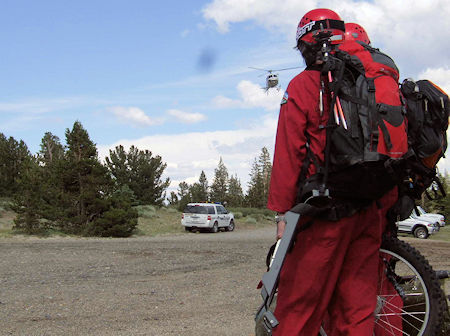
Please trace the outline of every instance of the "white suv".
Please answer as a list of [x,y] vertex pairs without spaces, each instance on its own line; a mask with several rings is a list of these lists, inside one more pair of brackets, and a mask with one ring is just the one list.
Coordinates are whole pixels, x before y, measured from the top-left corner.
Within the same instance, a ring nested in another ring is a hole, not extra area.
[[419,215],[418,216],[414,208],[411,215],[411,217],[424,220],[426,221],[430,221],[437,222],[441,227],[445,226],[445,220],[444,216],[440,214],[428,213],[422,208],[420,206],[416,206],[419,213]]
[[433,221],[427,221],[412,217],[410,217],[404,220],[396,222],[397,227],[399,232],[407,233],[412,234],[417,238],[425,239],[429,237],[429,235],[433,234],[439,231],[440,227],[438,223]]
[[223,205],[210,203],[188,203],[182,214],[181,225],[184,226],[186,231],[195,231],[203,229],[206,229],[214,233],[218,232],[222,228],[228,231],[233,231],[235,227],[234,220],[234,215],[226,210]]

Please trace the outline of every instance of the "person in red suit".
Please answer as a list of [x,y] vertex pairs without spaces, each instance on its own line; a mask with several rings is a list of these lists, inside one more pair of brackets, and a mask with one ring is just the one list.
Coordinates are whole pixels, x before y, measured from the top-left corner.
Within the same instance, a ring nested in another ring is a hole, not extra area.
[[[280,324],[272,331],[274,336],[316,336],[328,311],[329,317],[328,335],[372,336],[374,328],[374,313],[377,301],[379,254],[382,234],[386,225],[386,212],[397,199],[397,190],[392,190],[375,202],[362,206],[336,221],[314,218],[302,218],[298,224],[299,228],[312,221],[308,227],[297,234],[295,244],[285,260],[280,276],[275,314]],[[332,34],[332,45],[339,45],[344,39],[344,23],[338,14],[328,9],[315,9],[305,14],[298,25],[297,34],[297,46],[306,62],[306,69],[290,81],[281,103],[268,201],[268,208],[277,212],[277,240],[282,237],[285,226],[284,214],[295,205],[300,175],[307,177],[315,173],[316,165],[310,165],[304,173],[300,174],[309,148],[319,161],[323,162],[326,137],[325,125],[328,121],[330,96],[323,84],[328,79],[321,75],[322,62],[314,35],[318,26]]]

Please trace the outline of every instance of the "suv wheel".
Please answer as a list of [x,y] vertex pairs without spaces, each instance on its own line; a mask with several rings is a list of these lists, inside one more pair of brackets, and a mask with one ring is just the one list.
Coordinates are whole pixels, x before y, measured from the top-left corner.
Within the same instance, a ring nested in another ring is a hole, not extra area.
[[429,235],[428,232],[426,228],[422,226],[419,226],[415,228],[413,233],[416,238],[424,239],[428,238]]
[[210,231],[213,233],[217,233],[218,231],[218,222],[214,222],[213,226]]
[[228,227],[226,227],[226,231],[230,232],[234,230],[235,228],[234,220],[231,220]]

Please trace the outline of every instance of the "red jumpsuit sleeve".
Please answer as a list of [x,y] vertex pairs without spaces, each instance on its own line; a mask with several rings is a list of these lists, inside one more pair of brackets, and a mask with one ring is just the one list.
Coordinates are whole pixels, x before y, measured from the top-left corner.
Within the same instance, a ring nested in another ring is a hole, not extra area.
[[303,92],[304,96],[308,96],[308,90],[303,90],[295,85],[292,80],[287,90],[288,94],[287,102],[281,105],[278,124],[274,154],[274,158],[269,191],[267,207],[273,211],[282,212],[286,212],[295,205],[297,193],[297,183],[301,168],[306,155],[306,135],[308,103],[310,99],[300,98],[299,93]]

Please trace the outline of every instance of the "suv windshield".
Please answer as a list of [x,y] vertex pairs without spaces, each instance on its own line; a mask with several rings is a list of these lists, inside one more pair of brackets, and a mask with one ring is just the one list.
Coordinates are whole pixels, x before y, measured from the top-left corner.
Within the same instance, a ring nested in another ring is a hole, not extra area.
[[426,214],[425,210],[419,206],[417,206],[417,208],[419,212],[421,215]]
[[210,208],[210,207],[198,205],[187,205],[183,212],[186,213],[203,214],[208,214],[208,208]]

